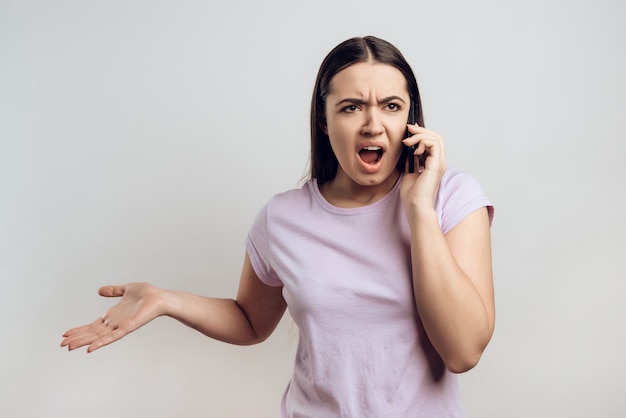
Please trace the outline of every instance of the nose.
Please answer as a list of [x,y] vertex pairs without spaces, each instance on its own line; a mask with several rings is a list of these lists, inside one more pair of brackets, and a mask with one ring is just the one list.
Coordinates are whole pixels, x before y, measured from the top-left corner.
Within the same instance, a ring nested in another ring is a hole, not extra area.
[[372,136],[383,134],[385,130],[384,127],[376,110],[371,110],[366,113],[367,117],[365,118],[363,127],[361,129],[361,135]]

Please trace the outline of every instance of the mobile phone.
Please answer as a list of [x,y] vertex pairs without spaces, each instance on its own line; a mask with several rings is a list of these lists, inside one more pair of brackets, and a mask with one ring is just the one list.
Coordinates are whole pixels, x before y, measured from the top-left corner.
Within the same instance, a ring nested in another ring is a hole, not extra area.
[[[415,173],[415,157],[414,155],[415,147],[416,146],[412,145],[407,147],[408,171],[410,173]],[[408,124],[413,125],[415,124],[415,107],[414,102],[415,101],[411,100],[408,119]],[[406,132],[405,137],[406,138],[410,137],[411,135],[407,128]]]

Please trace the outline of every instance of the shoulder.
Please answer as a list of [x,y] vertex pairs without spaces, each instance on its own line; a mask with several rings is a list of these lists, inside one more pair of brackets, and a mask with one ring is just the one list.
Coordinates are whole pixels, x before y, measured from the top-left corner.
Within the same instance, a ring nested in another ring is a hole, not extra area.
[[308,180],[299,188],[291,189],[275,195],[269,200],[265,206],[265,210],[269,212],[284,211],[291,211],[301,206],[310,204],[313,197],[314,189],[314,185],[313,180]]
[[274,195],[262,206],[256,216],[252,226],[252,230],[267,229],[269,224],[281,219],[287,219],[293,216],[298,216],[304,212],[308,206],[310,208],[314,192],[314,184],[310,179],[300,187],[288,190]]
[[278,194],[273,197],[272,200],[278,202],[287,204],[297,202],[304,200],[308,201],[311,197],[316,185],[315,180],[308,180],[299,187],[288,190]]
[[455,168],[448,168],[444,174],[440,186],[440,193],[454,193],[470,189],[475,190],[480,188],[478,181],[471,175],[465,172]]
[[438,211],[441,226],[444,233],[450,230],[463,219],[473,212],[482,207],[487,207],[489,211],[490,219],[493,215],[493,205],[487,197],[478,181],[471,175],[455,168],[448,168],[443,176],[435,202],[435,207]]

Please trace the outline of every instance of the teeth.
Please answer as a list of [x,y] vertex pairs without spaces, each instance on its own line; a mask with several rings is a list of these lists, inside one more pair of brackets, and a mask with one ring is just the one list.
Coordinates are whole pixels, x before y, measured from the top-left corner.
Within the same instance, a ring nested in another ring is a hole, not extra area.
[[378,146],[368,146],[363,148],[363,149],[369,151],[380,151],[382,148]]

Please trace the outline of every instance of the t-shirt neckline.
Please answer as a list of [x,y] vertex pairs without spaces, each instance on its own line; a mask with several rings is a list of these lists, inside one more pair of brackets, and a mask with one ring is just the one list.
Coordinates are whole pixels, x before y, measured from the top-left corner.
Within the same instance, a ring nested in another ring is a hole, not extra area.
[[371,212],[377,210],[381,207],[385,206],[399,190],[403,175],[401,173],[393,186],[385,196],[373,203],[362,206],[350,208],[345,208],[336,206],[330,203],[321,193],[317,179],[312,179],[308,181],[309,186],[311,190],[311,193],[317,202],[325,211],[336,214],[343,215],[354,215]]

